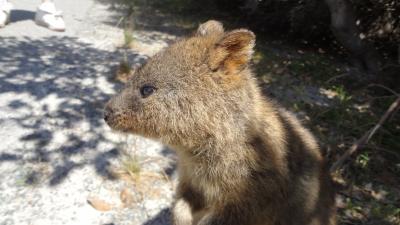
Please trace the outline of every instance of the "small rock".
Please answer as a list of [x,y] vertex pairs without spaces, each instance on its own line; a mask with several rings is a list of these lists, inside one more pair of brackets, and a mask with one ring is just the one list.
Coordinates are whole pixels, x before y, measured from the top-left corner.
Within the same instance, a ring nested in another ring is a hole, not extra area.
[[123,204],[124,207],[126,207],[130,205],[134,202],[134,199],[128,188],[124,188],[121,192],[120,195],[120,199]]

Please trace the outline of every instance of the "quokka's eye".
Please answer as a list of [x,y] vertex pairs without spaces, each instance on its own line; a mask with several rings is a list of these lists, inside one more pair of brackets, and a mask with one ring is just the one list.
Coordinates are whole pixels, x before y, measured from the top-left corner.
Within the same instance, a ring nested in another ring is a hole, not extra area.
[[155,92],[156,88],[153,86],[149,85],[145,85],[140,88],[140,92],[143,98],[145,98],[149,96]]

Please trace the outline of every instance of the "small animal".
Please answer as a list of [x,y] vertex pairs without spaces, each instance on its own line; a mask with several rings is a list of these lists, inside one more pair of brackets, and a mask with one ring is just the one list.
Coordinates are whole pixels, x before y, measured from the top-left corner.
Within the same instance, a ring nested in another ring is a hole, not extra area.
[[238,29],[226,32],[220,22],[211,20],[200,25],[197,31],[191,36],[178,41],[157,54],[133,74],[124,90],[109,101],[105,108],[104,117],[109,126],[116,130],[131,133],[158,140],[176,151],[178,158],[179,181],[175,202],[172,208],[172,220],[174,225],[335,225],[334,194],[332,190],[330,178],[324,167],[324,161],[316,140],[294,115],[282,108],[272,100],[262,95],[250,65],[255,44],[255,36],[250,30]]

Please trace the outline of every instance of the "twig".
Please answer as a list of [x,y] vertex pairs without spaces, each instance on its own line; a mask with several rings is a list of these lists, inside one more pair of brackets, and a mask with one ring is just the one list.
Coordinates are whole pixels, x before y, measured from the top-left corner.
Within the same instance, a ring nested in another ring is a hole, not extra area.
[[380,119],[378,123],[371,129],[367,132],[355,143],[331,166],[330,171],[332,173],[342,166],[343,163],[355,152],[361,147],[359,146],[365,145],[371,138],[375,133],[383,124],[387,119],[400,105],[400,97],[398,97],[391,105],[385,113]]
[[125,16],[122,16],[118,21],[116,24],[116,26],[118,29],[123,20],[125,20]]
[[328,84],[329,83],[337,79],[351,75],[348,73],[342,73],[344,74],[337,75],[332,77],[326,81],[324,82]]
[[395,152],[381,147],[376,146],[364,145],[366,146],[361,146],[363,147],[371,149],[375,149],[379,151],[383,151],[392,155],[397,158],[400,158],[400,155],[399,157],[398,153]]
[[390,92],[394,95],[398,97],[400,97],[400,94],[393,90],[383,85],[379,84],[371,84],[367,86],[370,87],[379,87],[384,89]]
[[147,164],[158,161],[166,160],[166,158],[161,156],[157,156],[153,157],[149,157],[148,159],[143,160],[140,162],[138,162],[142,165]]

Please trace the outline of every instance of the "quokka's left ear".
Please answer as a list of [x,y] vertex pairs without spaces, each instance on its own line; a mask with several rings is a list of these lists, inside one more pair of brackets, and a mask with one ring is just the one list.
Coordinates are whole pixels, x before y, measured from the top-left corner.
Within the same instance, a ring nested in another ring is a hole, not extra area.
[[218,21],[214,20],[210,20],[204,23],[199,26],[196,33],[198,36],[217,35],[221,35],[224,33],[224,29],[222,23]]
[[248,30],[244,29],[238,29],[227,33],[223,36],[209,52],[209,65],[212,70],[222,70],[226,74],[236,74],[246,67],[250,61],[253,53],[253,49],[255,45],[255,37],[254,33]]

